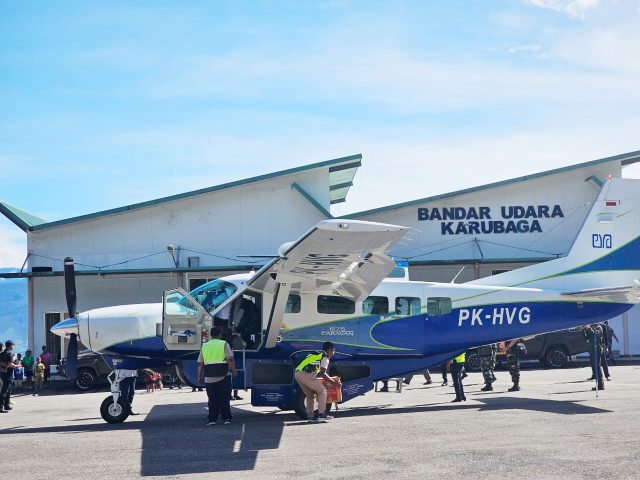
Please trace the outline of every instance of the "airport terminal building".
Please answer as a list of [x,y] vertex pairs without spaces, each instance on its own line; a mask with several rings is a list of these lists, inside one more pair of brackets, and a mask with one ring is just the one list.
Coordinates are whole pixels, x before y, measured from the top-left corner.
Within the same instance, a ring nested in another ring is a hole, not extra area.
[[[255,255],[274,255],[281,244],[296,239],[317,222],[331,217],[331,205],[345,201],[362,160],[360,155],[352,155],[159,199],[58,221],[48,222],[8,203],[0,202],[0,212],[27,234],[27,259],[21,273],[0,274],[5,277],[20,277],[28,279],[28,343],[36,352],[46,343],[56,355],[64,350],[57,337],[49,333],[49,327],[67,316],[62,271],[64,258],[71,255],[76,263],[79,311],[120,304],[161,302],[163,290],[179,287],[189,290],[220,276],[259,268],[266,260]],[[464,282],[566,255],[607,176],[621,177],[623,168],[640,160],[640,151],[587,162],[481,186],[346,215],[350,218],[396,224],[413,227],[408,236],[390,252],[398,260],[408,261],[411,280],[460,282]],[[613,347],[624,355],[640,354],[640,307],[636,307],[612,322],[620,342]]]

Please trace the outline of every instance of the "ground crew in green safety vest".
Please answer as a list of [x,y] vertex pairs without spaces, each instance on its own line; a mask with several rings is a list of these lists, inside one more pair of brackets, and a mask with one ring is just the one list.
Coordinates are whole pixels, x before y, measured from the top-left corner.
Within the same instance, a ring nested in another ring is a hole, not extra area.
[[237,376],[237,372],[232,349],[227,342],[221,339],[222,333],[222,327],[214,326],[210,332],[210,340],[203,345],[198,360],[198,379],[200,384],[205,383],[208,399],[208,425],[215,425],[220,415],[225,425],[230,424],[232,419],[230,404],[232,385],[231,376]]
[[466,397],[464,394],[464,390],[462,382],[462,372],[464,367],[465,359],[465,354],[464,352],[453,359],[450,366],[454,389],[455,389],[456,398],[451,402],[457,402],[466,401]]
[[[299,363],[294,374],[296,380],[305,394],[305,404],[309,423],[318,423],[322,420],[334,418],[326,413],[326,409],[327,391],[321,380],[322,379],[332,384],[340,384],[340,382],[333,380],[328,374],[329,360],[335,353],[335,345],[331,342],[324,342],[322,351],[310,353]],[[318,407],[317,414],[315,412],[315,399],[317,398]]]

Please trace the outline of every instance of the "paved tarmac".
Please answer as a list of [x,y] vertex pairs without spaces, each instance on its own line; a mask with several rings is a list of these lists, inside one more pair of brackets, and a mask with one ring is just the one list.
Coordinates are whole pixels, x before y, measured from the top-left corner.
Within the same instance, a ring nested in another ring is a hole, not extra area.
[[81,394],[71,393],[16,397],[15,410],[0,416],[0,444],[4,450],[0,469],[4,478],[122,479],[144,477],[214,478],[231,479],[284,478],[332,479],[387,478],[489,479],[554,478],[569,479],[640,478],[640,365],[611,367],[613,379],[597,399],[591,389],[590,368],[523,371],[521,393],[508,393],[508,372],[497,372],[496,392],[481,393],[481,374],[473,373],[465,380],[468,402],[452,405],[453,388],[439,386],[439,375],[434,375],[434,385],[424,386],[420,375],[401,393],[370,393],[343,405],[333,421],[313,426],[298,420],[292,413],[252,407],[247,401],[234,402],[234,425],[206,427],[206,393],[191,393],[191,389],[165,390],[151,394],[138,390],[134,409],[142,414],[119,425],[108,425],[100,418],[98,408],[106,392]]

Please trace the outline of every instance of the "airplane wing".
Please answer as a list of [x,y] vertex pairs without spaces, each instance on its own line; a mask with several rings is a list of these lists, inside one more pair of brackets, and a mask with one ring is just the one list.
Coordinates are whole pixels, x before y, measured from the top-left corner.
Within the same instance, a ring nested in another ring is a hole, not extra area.
[[635,284],[630,286],[615,287],[607,288],[589,289],[570,292],[562,292],[561,294],[565,296],[569,296],[573,298],[582,299],[594,299],[608,301],[631,302],[636,303],[640,303],[640,281],[635,279]]
[[279,253],[279,258],[275,259],[258,272],[246,284],[258,290],[272,291],[275,284],[290,283],[295,291],[341,296],[357,301],[363,300],[395,267],[395,262],[384,253],[404,236],[409,228],[393,225],[353,220],[333,219],[320,222],[297,241],[281,246]]
[[[269,311],[266,347],[271,348],[275,346],[282,322],[286,305],[290,292],[341,296],[357,302],[365,299],[395,267],[395,263],[385,252],[400,240],[409,229],[401,226],[354,220],[332,219],[320,222],[298,240],[281,246],[277,257],[262,268],[247,282],[246,288],[263,293]],[[239,291],[213,311],[214,316],[243,293]]]

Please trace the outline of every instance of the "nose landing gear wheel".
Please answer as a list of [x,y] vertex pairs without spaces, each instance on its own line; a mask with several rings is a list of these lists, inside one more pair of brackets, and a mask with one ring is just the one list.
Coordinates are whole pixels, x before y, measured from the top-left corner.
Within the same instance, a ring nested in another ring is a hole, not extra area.
[[130,415],[129,407],[123,400],[121,396],[115,405],[112,396],[108,396],[101,404],[100,411],[102,418],[109,423],[122,423]]

